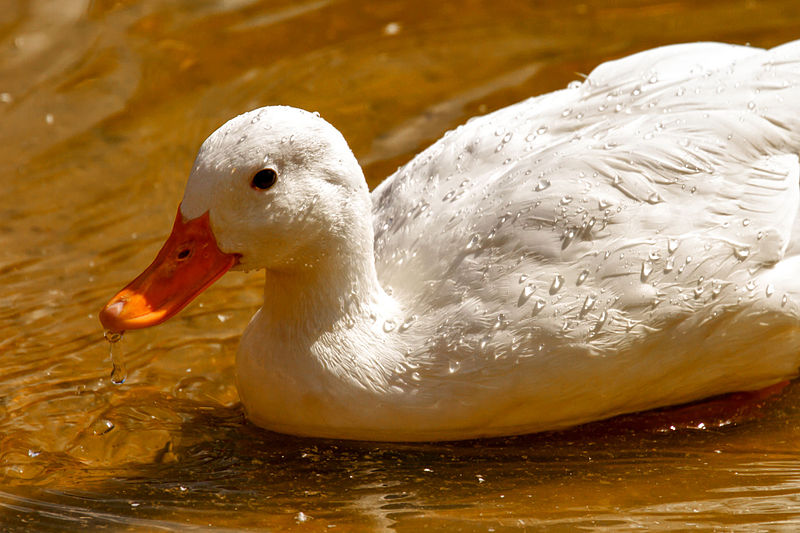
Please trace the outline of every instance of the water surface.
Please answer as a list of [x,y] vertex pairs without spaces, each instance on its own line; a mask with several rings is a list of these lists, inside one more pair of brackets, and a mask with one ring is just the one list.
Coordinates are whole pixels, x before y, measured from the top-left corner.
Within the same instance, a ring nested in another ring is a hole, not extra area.
[[702,429],[622,419],[556,433],[483,441],[428,445],[394,445],[297,439],[259,430],[245,421],[237,397],[233,364],[239,335],[261,299],[258,274],[229,274],[171,322],[151,330],[126,334],[123,344],[129,377],[122,386],[110,383],[111,364],[96,313],[106,300],[149,263],[170,228],[197,147],[211,131],[232,116],[260,105],[288,104],[319,112],[342,131],[362,163],[372,186],[445,131],[469,118],[534,95],[561,88],[602,61],[663,44],[710,39],[767,47],[800,37],[800,5],[796,1],[624,2],[506,2],[469,0],[432,2],[186,0],[178,2],[89,0],[8,0],[0,11],[0,464],[0,524],[5,531],[70,530],[80,526],[118,530],[224,529],[533,531],[544,529],[627,530],[637,525],[651,529],[795,529],[800,526],[800,446],[798,440],[800,386],[793,384],[775,399],[734,423],[709,419]]

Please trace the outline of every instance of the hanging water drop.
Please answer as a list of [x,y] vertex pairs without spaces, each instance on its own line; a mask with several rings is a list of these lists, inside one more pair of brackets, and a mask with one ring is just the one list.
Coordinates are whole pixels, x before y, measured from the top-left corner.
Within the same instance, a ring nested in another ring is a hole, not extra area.
[[112,364],[112,370],[110,376],[111,382],[117,385],[124,383],[127,378],[127,369],[122,354],[119,342],[122,338],[123,332],[115,332],[107,329],[104,334],[105,339],[109,342],[109,354]]
[[581,271],[577,277],[576,282],[576,286],[580,286],[587,278],[589,274],[588,270],[585,269]]
[[774,293],[774,286],[772,283],[768,283],[765,288],[765,293],[767,297],[771,297]]

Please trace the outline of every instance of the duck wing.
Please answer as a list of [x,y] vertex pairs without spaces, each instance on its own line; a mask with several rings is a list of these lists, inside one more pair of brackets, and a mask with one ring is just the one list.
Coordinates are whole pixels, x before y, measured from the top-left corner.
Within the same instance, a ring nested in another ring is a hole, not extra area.
[[[795,281],[794,255],[800,247],[798,220],[798,154],[800,150],[800,41],[767,50],[713,43],[684,44],[655,49],[598,66],[585,81],[472,120],[449,133],[396,172],[373,192],[376,263],[380,279],[414,313],[431,316],[430,331],[442,331],[471,349],[488,344],[506,354],[524,329],[546,343],[571,343],[595,351],[616,348],[667,324],[709,320],[695,311],[742,304],[795,311],[800,300],[800,282]],[[501,334],[507,324],[514,324],[513,333]]]

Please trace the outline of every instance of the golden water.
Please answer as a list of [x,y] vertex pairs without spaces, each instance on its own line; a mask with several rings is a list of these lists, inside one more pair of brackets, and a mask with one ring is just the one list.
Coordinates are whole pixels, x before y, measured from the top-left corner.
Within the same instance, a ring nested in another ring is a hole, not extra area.
[[128,376],[123,385],[112,384],[108,348],[96,316],[101,305],[148,264],[170,228],[195,151],[204,137],[229,117],[264,104],[289,104],[320,112],[346,135],[373,185],[419,149],[464,119],[564,85],[603,60],[674,41],[717,40],[769,46],[800,37],[800,5],[797,1],[509,2],[474,0],[409,2],[201,0],[168,1],[5,0],[0,11],[0,498],[0,530],[70,530],[83,525],[110,530],[196,528],[334,530],[433,530],[586,529],[782,528],[800,528],[800,386],[794,384],[754,418],[724,427],[663,432],[625,421],[605,422],[560,433],[477,442],[412,446],[296,439],[259,430],[245,421],[237,400],[233,362],[238,336],[261,299],[258,275],[229,274],[177,317],[159,328],[127,334],[123,343]]

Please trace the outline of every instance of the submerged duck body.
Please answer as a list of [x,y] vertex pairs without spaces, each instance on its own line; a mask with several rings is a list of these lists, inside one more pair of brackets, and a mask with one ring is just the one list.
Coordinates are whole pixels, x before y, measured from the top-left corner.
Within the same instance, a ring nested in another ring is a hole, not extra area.
[[727,392],[757,389],[796,376],[800,362],[800,162],[800,41],[767,50],[704,42],[664,47],[601,65],[585,81],[468,121],[424,151],[369,193],[357,162],[341,135],[318,115],[287,107],[265,107],[232,119],[204,141],[194,165],[170,240],[152,266],[111,301],[100,315],[105,327],[118,330],[149,326],[167,319],[228,269],[266,269],[265,303],[244,332],[236,362],[240,395],[250,420],[271,430],[306,436],[395,441],[445,440],[518,434],[559,428],[630,412],[691,401]]

